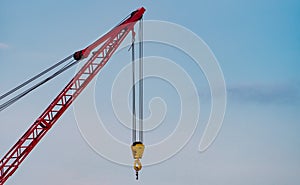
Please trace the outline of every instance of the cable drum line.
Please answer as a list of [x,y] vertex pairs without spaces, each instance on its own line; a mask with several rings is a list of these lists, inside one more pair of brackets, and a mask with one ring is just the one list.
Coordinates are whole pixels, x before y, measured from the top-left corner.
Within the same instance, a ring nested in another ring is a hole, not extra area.
[[141,170],[142,166],[140,159],[142,158],[145,146],[144,147],[143,140],[143,25],[142,18],[139,22],[138,32],[139,36],[138,42],[139,46],[138,72],[138,78],[137,80],[139,89],[138,90],[138,97],[139,95],[138,104],[138,128],[137,125],[137,118],[136,113],[137,115],[136,106],[136,88],[135,79],[136,75],[135,60],[135,47],[134,45],[135,39],[134,40],[135,34],[134,30],[132,30],[132,43],[131,47],[132,51],[132,139],[133,145],[132,143],[131,148],[134,160],[134,164],[133,167],[136,172],[136,180],[138,180],[138,172]]
[[[139,36],[138,40],[139,52],[139,56],[137,66],[138,64],[137,68],[135,66],[136,66],[135,61],[135,42],[134,44],[135,39],[133,38],[132,41],[130,48],[132,51],[132,141],[135,142],[143,142],[143,33],[142,28],[143,30],[142,19],[139,23],[139,31],[138,29]],[[138,85],[138,93],[136,93],[136,88]],[[137,85],[135,84],[136,79],[136,75],[137,75]],[[137,114],[136,108],[138,108],[138,117],[137,118]],[[137,70],[138,68],[138,74],[136,74],[136,68]],[[138,94],[138,101],[137,103],[136,100]],[[133,37],[136,35],[133,31]],[[138,118],[138,127],[136,118],[137,119]],[[137,105],[138,102],[138,106]]]
[[141,18],[141,21],[139,23],[139,141],[142,142],[143,142],[143,21]]
[[[136,107],[135,96],[136,98],[135,89],[135,58],[135,53],[134,38],[132,40],[131,51],[132,49],[132,143],[136,142],[136,111]],[[134,37],[134,33],[133,32],[133,37]]]

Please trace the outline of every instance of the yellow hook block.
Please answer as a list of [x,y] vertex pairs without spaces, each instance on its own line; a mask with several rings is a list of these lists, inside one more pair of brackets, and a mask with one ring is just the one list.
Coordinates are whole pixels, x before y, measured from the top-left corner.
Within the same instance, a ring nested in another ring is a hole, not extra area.
[[142,142],[135,142],[131,145],[132,155],[133,153],[133,158],[135,159],[133,168],[134,166],[135,171],[137,171],[141,170],[142,166],[141,162],[140,161],[141,157],[142,158],[144,151],[145,147]]
[[134,160],[135,159],[141,159],[143,155],[145,146],[144,146],[142,142],[134,142],[131,147],[132,152]]

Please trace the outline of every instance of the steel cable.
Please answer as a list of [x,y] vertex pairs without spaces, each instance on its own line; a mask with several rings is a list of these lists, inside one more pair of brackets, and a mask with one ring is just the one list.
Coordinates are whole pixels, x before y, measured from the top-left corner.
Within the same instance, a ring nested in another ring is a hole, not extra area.
[[0,96],[0,100],[1,100],[6,97],[10,95],[23,87],[37,79],[42,76],[54,69],[65,62],[72,58],[72,55],[69,56],[62,60],[45,70],[33,77],[29,79],[23,83],[12,89],[4,94]]
[[135,54],[134,39],[133,39],[131,47],[132,53],[132,92],[133,90],[132,95],[132,141],[133,143],[136,142],[136,104],[135,99],[136,95],[135,90],[136,86],[135,88],[135,62],[134,64],[135,58]]
[[50,80],[54,78],[71,67],[79,62],[79,60],[73,60],[67,64],[59,70],[50,76],[38,83],[31,87],[19,94],[2,104],[0,106],[0,112],[4,110],[17,101],[32,91],[44,84]]
[[139,23],[139,141],[142,142],[143,142],[143,19],[141,19]]

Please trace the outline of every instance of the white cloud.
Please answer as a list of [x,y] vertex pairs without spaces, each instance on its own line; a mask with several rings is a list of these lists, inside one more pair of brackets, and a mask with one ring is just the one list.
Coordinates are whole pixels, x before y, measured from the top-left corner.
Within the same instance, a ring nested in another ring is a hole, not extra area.
[[7,44],[3,43],[0,42],[0,49],[7,49],[9,46]]

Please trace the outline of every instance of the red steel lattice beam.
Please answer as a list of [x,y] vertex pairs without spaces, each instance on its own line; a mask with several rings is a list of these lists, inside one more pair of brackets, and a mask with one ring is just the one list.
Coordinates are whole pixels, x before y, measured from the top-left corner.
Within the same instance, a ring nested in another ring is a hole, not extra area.
[[[59,94],[27,131],[7,153],[0,161],[0,185],[3,185],[6,181],[17,169],[22,162],[39,142],[76,98],[103,67],[108,61],[113,54],[131,30],[133,31],[135,23],[142,18],[145,11],[143,7],[131,13],[130,17],[125,20],[102,37],[83,50],[79,51],[80,55],[79,59],[88,57],[91,51],[96,50],[92,54],[92,56],[74,77]],[[95,48],[100,47],[99,50]]]

